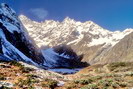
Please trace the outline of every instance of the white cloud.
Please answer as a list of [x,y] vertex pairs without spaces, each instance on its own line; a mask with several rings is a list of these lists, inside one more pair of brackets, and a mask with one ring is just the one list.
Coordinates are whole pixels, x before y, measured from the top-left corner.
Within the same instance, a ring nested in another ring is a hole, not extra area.
[[42,8],[33,8],[35,9],[30,9],[30,12],[35,16],[39,18],[37,19],[44,20],[48,15],[48,11]]

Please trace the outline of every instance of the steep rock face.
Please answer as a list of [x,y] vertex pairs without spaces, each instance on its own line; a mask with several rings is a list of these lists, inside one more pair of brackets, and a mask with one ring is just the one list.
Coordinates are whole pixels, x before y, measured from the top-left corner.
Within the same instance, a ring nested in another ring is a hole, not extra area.
[[25,61],[30,63],[34,63],[35,65],[35,62],[40,63],[44,61],[39,57],[41,56],[39,52],[37,51],[35,46],[33,45],[33,41],[31,41],[31,40],[27,33],[25,29],[18,18],[14,10],[11,9],[8,5],[3,3],[3,4],[0,5],[0,53],[5,59],[5,57],[9,60],[15,60],[20,61],[18,60]]
[[33,21],[27,18],[26,16],[22,15],[19,17],[24,25],[28,30],[29,34],[35,41],[38,46],[39,47],[47,45],[48,46],[53,47],[61,44],[65,44],[71,46],[74,51],[80,55],[80,54],[84,54],[83,61],[85,61],[89,63],[95,59],[103,54],[111,48],[121,40],[125,36],[132,32],[133,32],[133,29],[127,29],[122,32],[118,31],[112,32],[105,29],[104,29],[98,25],[91,21],[84,22],[84,23],[68,18],[68,17],[64,19],[65,20],[61,22],[50,20],[46,20],[45,22],[41,22],[41,23]]
[[[131,33],[123,38],[123,39],[119,41],[121,42],[119,42],[113,47],[103,54],[105,56],[98,57],[100,58],[95,59],[95,63],[107,63],[119,61],[133,61],[133,32]],[[99,60],[100,59],[102,60]]]

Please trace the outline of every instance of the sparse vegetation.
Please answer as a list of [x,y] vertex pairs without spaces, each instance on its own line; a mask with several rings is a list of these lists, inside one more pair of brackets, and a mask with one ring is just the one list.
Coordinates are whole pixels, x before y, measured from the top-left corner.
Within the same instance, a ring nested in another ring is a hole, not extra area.
[[23,72],[21,73],[28,73],[32,71],[34,71],[34,69],[33,68],[25,67],[21,67],[21,69],[19,69]]
[[22,68],[24,67],[22,64],[16,61],[10,61],[9,64],[13,66],[16,66]]
[[76,84],[80,84],[85,85],[91,83],[93,81],[90,79],[82,79],[80,80],[75,80],[74,83]]
[[56,87],[57,87],[57,83],[59,83],[55,80],[49,79],[45,79],[43,83],[42,81],[42,87],[47,87],[53,89]]
[[98,86],[95,84],[89,84],[85,86],[80,89],[98,89]]
[[[49,78],[40,80],[42,78],[38,75],[34,74],[34,69],[27,67],[23,66],[22,64],[15,61],[11,62],[7,62],[8,65],[6,65],[6,63],[0,65],[4,66],[2,67],[3,71],[0,72],[0,79],[1,81],[5,81],[9,78],[10,79],[13,75],[15,80],[17,79],[17,81],[15,81],[13,85],[14,85],[13,89],[17,88],[16,87],[16,86],[21,89],[35,89],[35,86],[38,86],[42,88],[43,89],[117,89],[126,88],[133,87],[133,71],[131,68],[133,67],[132,65],[133,63],[129,63],[127,62],[125,63],[121,62],[108,64],[104,66],[97,66],[89,68],[87,68],[91,70],[92,71],[84,70],[89,72],[83,73],[82,73],[78,76],[80,77],[73,80],[63,80],[66,81],[66,82],[64,86],[58,88],[57,83],[58,85],[58,81]],[[57,78],[60,79],[65,78],[66,75],[65,75],[61,77],[58,76]],[[50,73],[49,76],[57,76],[57,74],[54,74]],[[21,77],[15,79],[16,75],[16,73],[18,77],[19,76],[21,75]],[[9,88],[2,88],[5,89],[11,89]],[[111,71],[106,71],[106,70],[110,70]],[[7,66],[9,67],[4,67]],[[9,70],[7,71],[4,70]]]
[[123,88],[124,87],[125,87],[129,85],[125,82],[119,82],[119,86]]
[[14,89],[12,88],[4,86],[1,86],[0,89]]
[[[120,70],[123,68],[125,68],[129,67],[127,71],[130,69],[130,66],[132,70],[133,64],[132,62],[113,62],[115,63],[110,63],[108,66],[109,70],[112,71],[116,71],[116,72]],[[123,69],[124,70],[126,69]]]
[[76,84],[72,82],[70,83],[69,83],[64,87],[67,89],[72,89],[77,87],[77,84]]
[[25,67],[23,67],[25,66],[20,63],[16,61],[12,61],[8,63],[13,66],[19,67],[23,74],[24,73],[29,73],[30,71],[34,71],[34,69],[33,68]]
[[0,80],[6,80],[5,76],[4,75],[0,75]]
[[[26,67],[20,63],[16,61],[12,61],[10,62],[2,62],[1,61],[0,66],[3,66],[1,67],[0,76],[0,81],[2,81],[2,84],[6,82],[7,80],[7,83],[10,79],[11,82],[8,84],[12,84],[9,86],[13,86],[13,89],[35,89],[35,86],[40,87],[42,87],[43,89],[42,84],[46,86],[45,88],[47,89],[48,87],[48,89],[57,87],[57,83],[58,83],[56,80],[48,79],[43,80],[42,75],[41,76],[37,74],[33,74],[37,71],[36,70],[30,67]],[[57,78],[62,79],[64,78],[57,75],[59,74],[54,73],[56,74],[43,70],[45,71],[43,73],[47,76],[53,77],[53,78],[57,76]],[[9,89],[11,88],[7,88],[4,84],[2,87],[4,87],[1,89]],[[9,67],[6,67],[7,66]],[[41,72],[42,74],[42,71]]]
[[25,80],[20,78],[19,80],[18,78],[18,82],[15,84],[21,87],[28,87],[33,86],[31,85],[37,82],[35,79],[28,78],[26,79]]
[[[128,89],[129,87],[133,87],[133,70],[131,68],[133,67],[133,63],[132,62],[128,63],[130,62],[118,62],[114,63],[106,64],[105,66],[101,67],[97,66],[93,67],[89,67],[88,69],[92,71],[89,71],[85,73],[87,74],[81,73],[80,72],[80,77],[79,79],[74,81],[75,82],[71,81],[72,82],[65,85],[66,86],[70,86],[70,89],[122,89],[120,88]],[[86,81],[89,79],[92,81],[90,82]],[[84,72],[85,71],[87,71],[87,69],[86,67],[86,70],[84,68]],[[95,76],[91,76],[92,72],[94,75]],[[73,83],[74,86],[72,86]],[[108,70],[110,71],[105,71]],[[102,68],[104,69],[101,69]],[[97,70],[98,69],[100,70]],[[70,85],[71,84],[71,87]]]
[[40,77],[38,76],[33,74],[29,74],[25,76],[29,77],[27,78],[32,78],[32,79]]

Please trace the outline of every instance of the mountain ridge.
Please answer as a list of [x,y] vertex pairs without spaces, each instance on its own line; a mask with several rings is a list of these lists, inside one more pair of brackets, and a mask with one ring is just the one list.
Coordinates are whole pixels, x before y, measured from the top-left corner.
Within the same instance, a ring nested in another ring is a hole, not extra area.
[[[79,21],[75,21],[75,20],[68,17],[65,18],[62,22],[51,20],[47,20],[43,22],[39,22],[41,23],[34,21],[30,20],[30,19],[23,15],[20,15],[19,17],[22,22],[27,29],[28,29],[29,33],[31,36],[31,37],[35,38],[31,35],[31,29],[33,32],[34,28],[35,30],[34,26],[29,26],[33,24],[34,24],[36,28],[37,25],[40,28],[37,30],[45,31],[44,29],[51,31],[53,31],[50,29],[53,29],[57,31],[57,32],[60,31],[55,28],[60,28],[61,31],[70,30],[72,30],[69,27],[69,26],[73,27],[73,28],[77,30],[78,31],[77,35],[78,34],[82,32],[88,32],[94,35],[98,34],[104,36],[104,37],[102,37],[102,39],[97,42],[98,44],[95,43],[95,39],[92,39],[93,42],[88,46],[92,46],[102,44],[105,42],[101,43],[103,42],[100,43],[101,40],[106,40],[106,42],[114,45],[118,42],[114,42],[113,44],[113,41],[111,42],[107,42],[108,39],[104,39],[103,38],[105,37],[106,36],[110,36],[110,39],[108,40],[118,40],[122,39],[123,37],[133,31],[132,30],[131,28],[128,28],[123,31],[110,31],[101,27],[93,22],[94,21],[89,21],[83,22],[83,23]],[[41,44],[37,43],[37,44],[40,48],[42,46]],[[46,45],[49,45],[54,46],[52,45],[51,45],[49,41],[49,44],[46,43],[42,45],[48,44]],[[75,41],[67,43],[68,45],[74,42]],[[68,28],[69,29],[63,28],[63,26],[66,27],[64,26],[68,27]],[[111,35],[113,35],[112,38],[112,39],[111,38],[110,34]],[[44,42],[47,42],[47,40],[44,40]],[[70,25],[74,25],[75,26],[72,26]],[[88,25],[90,26],[87,27],[87,25]],[[57,34],[59,35],[62,33]],[[79,31],[80,29],[81,31],[81,32]],[[33,33],[32,33],[32,34],[36,35]],[[85,27],[87,28],[82,28]],[[94,30],[96,31],[91,31]],[[102,32],[101,34],[99,33]],[[72,34],[67,34],[70,35]],[[44,24],[44,28],[43,26]],[[84,26],[85,24],[86,26]],[[77,25],[77,29],[76,27]],[[43,40],[42,38],[41,40]],[[53,45],[55,46],[57,45]],[[84,31],[85,30],[87,31]]]
[[85,61],[89,63],[91,61],[101,54],[101,52],[105,52],[104,51],[109,49],[116,45],[119,41],[132,32],[133,32],[133,29],[126,29],[123,31],[115,31],[113,32],[103,28],[91,21],[87,21],[83,23],[79,21],[75,21],[74,19],[70,19],[69,17],[65,18],[62,22],[51,20],[47,20],[41,23],[34,21],[31,20],[25,16],[22,15],[18,17],[20,18],[20,19],[24,25],[28,30],[30,36],[35,40],[38,47],[45,46],[53,47],[58,45],[65,44],[72,47],[73,50],[79,55],[84,54],[83,62],[84,61]]
[[[42,52],[36,45],[34,41],[29,35],[26,29],[21,22],[14,10],[6,4],[5,5],[4,3],[0,5],[0,53],[0,61],[13,61],[13,60],[17,61],[21,61],[32,64],[34,65],[45,69],[57,67],[60,68],[66,68],[72,66],[71,63],[71,62],[73,62],[77,63],[76,62],[80,63],[81,61],[82,60],[78,60],[78,55],[74,55],[75,57],[75,59],[71,58],[73,57],[65,58],[65,55],[69,55],[67,56],[71,55],[65,54],[64,57],[59,55],[58,53],[53,50],[48,52],[50,55],[46,55],[42,53]],[[52,54],[53,58],[54,59],[50,59],[50,57]],[[76,54],[73,50],[72,54]],[[54,62],[52,61],[48,61],[50,60],[54,60]],[[71,60],[72,61],[70,62],[69,60]],[[60,63],[61,61],[62,63],[62,64]],[[72,67],[76,67],[76,65],[75,66]],[[64,53],[63,51],[62,54]],[[49,59],[44,59],[47,58]],[[79,66],[78,64],[77,66]],[[54,55],[55,54],[57,55]]]

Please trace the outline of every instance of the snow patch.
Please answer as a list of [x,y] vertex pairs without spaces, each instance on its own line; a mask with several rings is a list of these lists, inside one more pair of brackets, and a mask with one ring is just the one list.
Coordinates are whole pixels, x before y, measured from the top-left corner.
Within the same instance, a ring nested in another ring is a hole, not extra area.
[[57,87],[58,86],[62,86],[66,83],[63,81],[58,81]]

